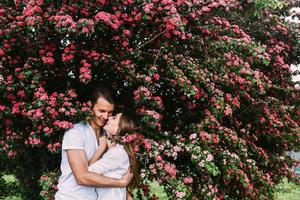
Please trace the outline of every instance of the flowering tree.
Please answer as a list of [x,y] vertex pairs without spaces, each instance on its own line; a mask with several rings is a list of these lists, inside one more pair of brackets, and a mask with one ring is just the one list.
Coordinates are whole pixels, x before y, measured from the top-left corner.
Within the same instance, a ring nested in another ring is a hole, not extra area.
[[141,134],[130,135],[123,139],[134,144],[141,166],[141,181],[135,198],[157,199],[155,195],[151,193],[149,183],[154,180],[162,185],[170,199],[270,199],[274,197],[274,186],[285,176],[293,178],[289,168],[294,162],[284,153],[292,149],[299,149],[299,126],[300,108],[299,93],[291,79],[290,64],[299,62],[298,29],[292,24],[285,24],[280,17],[294,4],[281,0],[272,1],[260,0],[208,0],[204,1],[190,0],[114,0],[17,0],[0,2],[0,99],[1,133],[0,137],[1,171],[15,174],[25,189],[24,195],[34,200],[41,190],[37,185],[38,178],[43,186],[42,197],[47,198],[55,188],[55,175],[40,177],[44,172],[55,171],[59,168],[61,140],[63,133],[74,123],[84,119],[88,109],[87,98],[89,89],[95,85],[109,85],[115,89],[121,104],[138,113],[143,127]]

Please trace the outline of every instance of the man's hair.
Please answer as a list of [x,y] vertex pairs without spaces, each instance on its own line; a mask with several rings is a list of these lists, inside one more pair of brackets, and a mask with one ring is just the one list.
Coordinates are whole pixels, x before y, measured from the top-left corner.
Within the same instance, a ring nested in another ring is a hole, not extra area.
[[101,97],[108,101],[109,103],[114,104],[115,104],[114,97],[112,92],[113,91],[108,88],[101,86],[94,88],[92,93],[91,100],[90,98],[92,105],[92,107],[96,104],[97,100]]

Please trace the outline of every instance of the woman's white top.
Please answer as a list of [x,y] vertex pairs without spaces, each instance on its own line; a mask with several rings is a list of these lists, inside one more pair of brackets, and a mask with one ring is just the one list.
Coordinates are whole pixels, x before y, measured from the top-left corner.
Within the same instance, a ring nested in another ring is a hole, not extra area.
[[[122,145],[117,144],[117,145],[108,149],[101,158],[91,165],[90,165],[88,169],[93,172],[104,175],[104,176],[117,179],[121,179],[123,176],[128,170],[130,164],[129,161],[129,157],[127,153]],[[114,187],[116,188],[97,188],[98,197],[97,200],[126,200],[126,189],[125,187],[119,188]]]

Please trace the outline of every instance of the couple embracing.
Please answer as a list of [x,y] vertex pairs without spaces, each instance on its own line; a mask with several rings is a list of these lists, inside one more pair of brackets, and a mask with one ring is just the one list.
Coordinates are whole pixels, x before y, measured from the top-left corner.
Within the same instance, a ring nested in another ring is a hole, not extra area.
[[91,100],[91,116],[84,122],[80,122],[66,132],[63,138],[62,146],[61,175],[57,186],[58,190],[55,196],[55,200],[128,200],[133,198],[130,194],[135,186],[137,178],[136,169],[136,161],[130,144],[119,144],[117,138],[122,136],[127,133],[131,133],[135,131],[135,125],[134,120],[125,113],[120,113],[113,116],[114,107],[115,105],[111,91],[106,88],[101,87],[94,89]]

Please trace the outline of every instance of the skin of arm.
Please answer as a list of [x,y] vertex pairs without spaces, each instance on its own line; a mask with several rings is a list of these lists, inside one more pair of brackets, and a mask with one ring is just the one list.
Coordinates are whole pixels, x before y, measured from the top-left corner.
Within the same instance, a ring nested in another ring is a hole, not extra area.
[[130,182],[133,176],[133,174],[129,171],[124,175],[122,179],[119,180],[106,177],[102,175],[88,171],[88,160],[84,150],[80,149],[70,149],[66,151],[67,153],[68,161],[70,165],[73,174],[76,180],[77,184],[82,186],[99,187],[126,187]]
[[133,200],[133,199],[130,193],[127,191],[126,200]]
[[103,136],[99,138],[99,146],[95,153],[91,159],[88,163],[88,167],[89,166],[94,163],[99,159],[101,158],[103,154],[107,149],[107,140],[105,136]]

